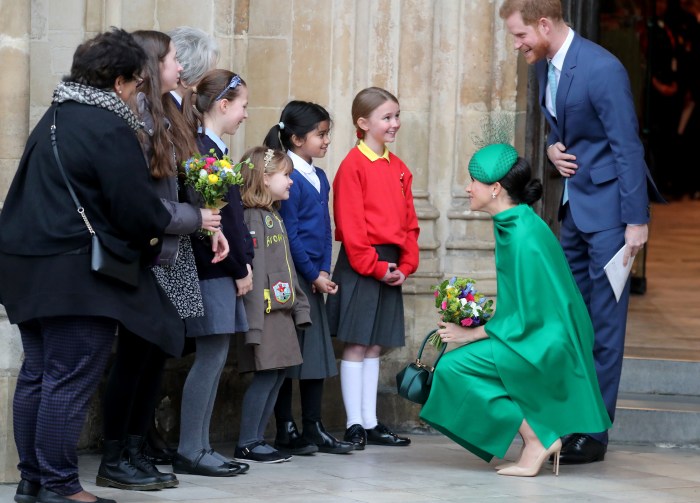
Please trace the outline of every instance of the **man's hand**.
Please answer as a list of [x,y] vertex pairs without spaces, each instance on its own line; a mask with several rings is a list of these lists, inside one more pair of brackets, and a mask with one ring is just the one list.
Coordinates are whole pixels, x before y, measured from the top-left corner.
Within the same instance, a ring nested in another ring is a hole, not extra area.
[[560,142],[553,144],[548,147],[546,152],[549,159],[560,174],[563,177],[567,178],[573,176],[578,168],[577,164],[574,163],[576,156],[571,154],[566,153],[566,147]]
[[634,258],[648,240],[648,224],[636,225],[628,224],[625,231],[625,243],[627,246],[624,253],[623,260],[623,266],[627,266],[628,260]]

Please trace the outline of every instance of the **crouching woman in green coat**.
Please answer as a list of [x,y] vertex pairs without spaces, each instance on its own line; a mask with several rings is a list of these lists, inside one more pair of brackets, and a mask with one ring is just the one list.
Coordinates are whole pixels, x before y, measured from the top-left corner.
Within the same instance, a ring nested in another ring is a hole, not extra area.
[[531,179],[531,166],[508,144],[491,144],[477,151],[469,163],[471,182],[467,187],[471,210],[490,213],[494,223],[498,302],[495,314],[487,324],[472,329],[441,321],[438,332],[443,342],[466,344],[444,355],[435,371],[431,394],[421,413],[421,419],[487,462],[494,456],[503,458],[517,432],[523,437],[523,449],[517,462],[497,466],[499,475],[536,476],[546,459],[554,455],[554,471],[558,473],[558,455],[561,448],[561,436],[579,431],[599,432],[609,428],[611,424],[600,394],[593,359],[593,331],[590,318],[559,243],[544,221],[529,206],[542,197],[541,181]]

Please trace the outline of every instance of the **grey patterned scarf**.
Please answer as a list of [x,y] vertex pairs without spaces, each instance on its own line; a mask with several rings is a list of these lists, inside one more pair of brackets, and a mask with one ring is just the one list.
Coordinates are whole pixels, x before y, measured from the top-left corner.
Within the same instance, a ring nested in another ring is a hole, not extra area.
[[75,82],[61,82],[57,86],[53,94],[52,103],[62,103],[66,101],[73,101],[109,110],[127,122],[131,128],[135,131],[143,127],[143,124],[121,98],[114,93]]

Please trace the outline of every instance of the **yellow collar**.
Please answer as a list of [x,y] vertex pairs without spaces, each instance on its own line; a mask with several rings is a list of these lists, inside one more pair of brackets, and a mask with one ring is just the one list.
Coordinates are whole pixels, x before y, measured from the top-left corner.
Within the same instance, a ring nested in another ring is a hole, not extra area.
[[371,148],[367,146],[363,140],[359,140],[358,149],[372,162],[373,162],[381,158],[383,158],[389,161],[389,150],[385,145],[384,151],[382,156],[377,155]]

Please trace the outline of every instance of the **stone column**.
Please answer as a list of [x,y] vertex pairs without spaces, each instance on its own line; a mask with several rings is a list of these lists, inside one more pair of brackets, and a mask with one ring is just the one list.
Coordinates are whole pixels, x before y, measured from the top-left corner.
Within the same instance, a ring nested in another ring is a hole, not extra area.
[[[0,6],[0,58],[3,70],[0,74],[0,114],[3,124],[3,132],[0,136],[0,209],[13,177],[26,140],[29,126],[28,116],[29,100],[29,76],[30,3],[22,0],[4,0]],[[0,305],[0,389],[0,483],[19,481],[19,474],[16,468],[18,457],[14,442],[12,420],[12,402],[22,355],[22,347],[17,328],[9,324],[4,308]]]

